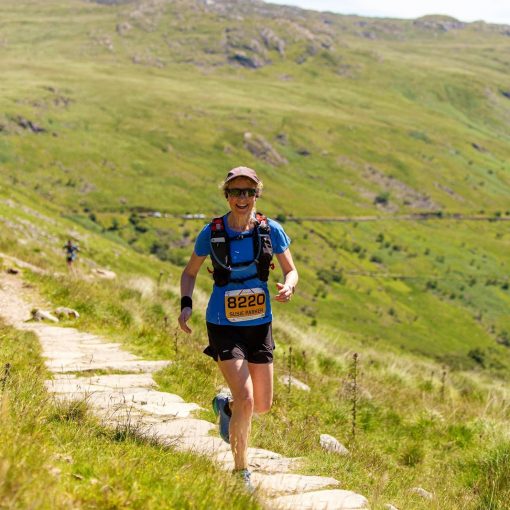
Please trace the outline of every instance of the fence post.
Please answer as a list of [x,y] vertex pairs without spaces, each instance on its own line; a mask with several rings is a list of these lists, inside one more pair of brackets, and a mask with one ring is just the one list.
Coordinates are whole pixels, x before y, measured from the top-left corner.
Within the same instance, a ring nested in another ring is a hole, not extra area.
[[2,393],[4,392],[7,381],[8,377],[9,379],[11,365],[10,363],[6,363],[4,367],[4,374],[1,381],[1,385]]
[[357,392],[358,362],[358,353],[353,353],[353,359],[351,369],[351,374],[352,386],[351,384],[352,392],[352,396],[351,400],[352,406],[351,412],[352,424],[352,429],[351,433],[352,437],[352,441],[354,442],[356,437],[356,430],[357,408]]
[[445,396],[445,392],[446,378],[447,372],[446,367],[443,367],[443,369],[441,377],[441,384],[440,395],[440,399],[443,403]]
[[288,368],[288,391],[290,395],[291,389],[292,369],[292,346],[290,346],[289,349]]

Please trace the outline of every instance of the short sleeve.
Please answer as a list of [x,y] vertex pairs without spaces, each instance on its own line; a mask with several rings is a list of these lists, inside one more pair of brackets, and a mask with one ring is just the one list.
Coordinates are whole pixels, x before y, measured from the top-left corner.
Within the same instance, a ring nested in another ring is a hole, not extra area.
[[207,224],[202,230],[197,237],[195,244],[194,250],[197,256],[206,256],[210,254],[210,224]]
[[270,228],[270,233],[273,250],[274,254],[280,254],[284,252],[288,248],[291,243],[291,240],[285,232],[282,226],[277,222],[273,220],[268,220]]

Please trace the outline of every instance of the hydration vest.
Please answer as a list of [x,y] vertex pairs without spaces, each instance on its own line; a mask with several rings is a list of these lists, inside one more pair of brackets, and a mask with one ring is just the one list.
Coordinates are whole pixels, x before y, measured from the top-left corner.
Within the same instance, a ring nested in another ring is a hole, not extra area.
[[[223,217],[214,218],[211,223],[211,237],[210,241],[211,249],[211,258],[214,270],[212,272],[214,281],[217,286],[221,287],[226,285],[230,282],[239,283],[252,279],[256,277],[265,282],[268,280],[270,269],[274,268],[272,262],[273,252],[270,234],[270,228],[266,217],[260,213],[256,213],[256,223],[252,232],[247,234],[243,233],[229,238],[225,228]],[[254,260],[240,263],[232,263],[230,248],[230,240],[240,240],[251,236],[253,240],[253,246]],[[240,278],[234,278],[232,273],[234,273],[235,269],[249,266],[254,263],[256,264],[257,273],[251,276]]]

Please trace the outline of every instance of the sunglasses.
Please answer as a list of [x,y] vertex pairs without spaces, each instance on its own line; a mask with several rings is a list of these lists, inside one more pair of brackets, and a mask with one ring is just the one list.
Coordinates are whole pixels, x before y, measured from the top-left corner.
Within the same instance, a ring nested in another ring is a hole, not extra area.
[[257,191],[256,189],[250,188],[231,188],[226,190],[226,193],[232,197],[238,197],[242,196],[249,197],[253,197],[256,195]]

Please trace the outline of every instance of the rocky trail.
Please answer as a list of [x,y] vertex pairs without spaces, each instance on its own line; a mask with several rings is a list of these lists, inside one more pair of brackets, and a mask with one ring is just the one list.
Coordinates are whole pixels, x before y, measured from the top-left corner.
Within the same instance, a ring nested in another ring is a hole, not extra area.
[[[152,374],[172,362],[144,360],[122,349],[120,344],[111,342],[104,338],[72,328],[29,321],[32,309],[41,301],[33,290],[24,287],[21,274],[1,274],[0,279],[0,314],[7,323],[18,329],[34,332],[39,338],[46,364],[53,377],[46,381],[46,387],[55,399],[66,401],[85,400],[96,415],[107,425],[113,427],[131,427],[139,433],[177,450],[194,452],[214,460],[224,469],[230,471],[233,467],[233,459],[229,446],[218,437],[216,424],[194,417],[192,412],[200,408],[196,403],[185,402],[179,395],[158,391]],[[285,457],[275,452],[256,448],[249,448],[249,460],[253,483],[256,488],[255,495],[266,509],[352,510],[369,508],[366,498],[351,491],[339,489],[340,482],[330,477],[310,476],[292,473],[299,468],[300,459]],[[92,375],[94,371],[114,371],[116,374]]]

